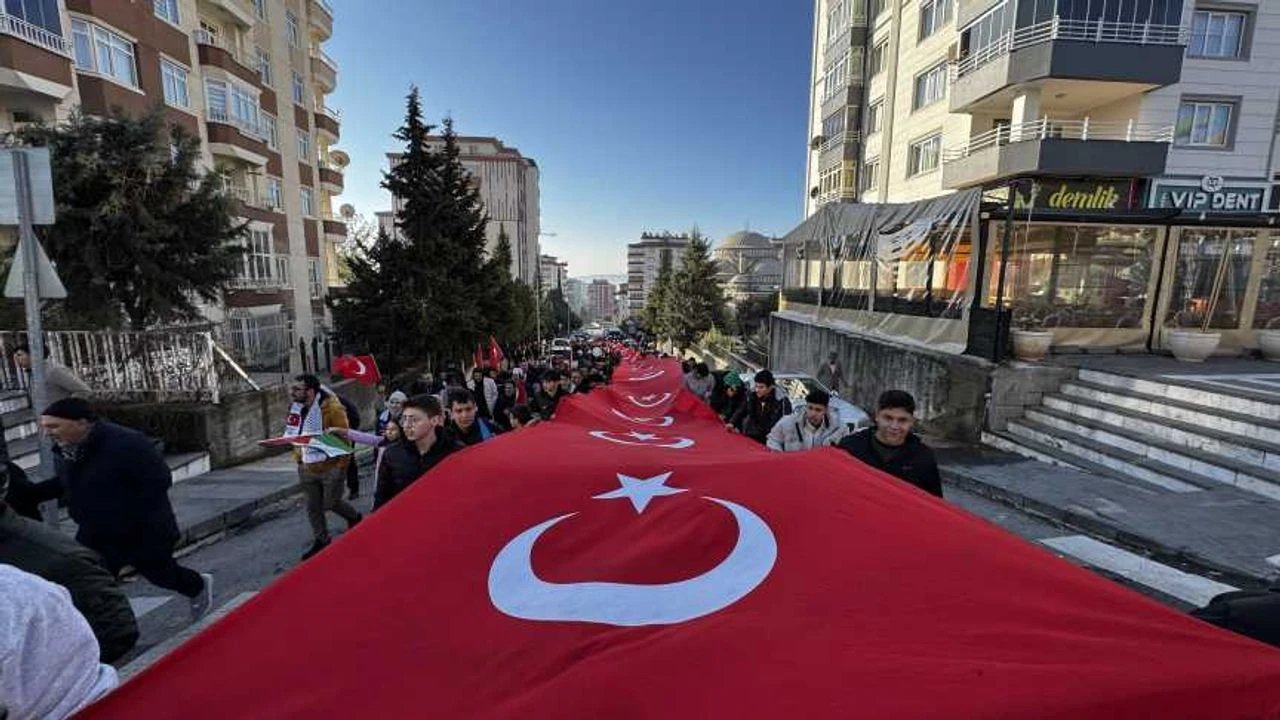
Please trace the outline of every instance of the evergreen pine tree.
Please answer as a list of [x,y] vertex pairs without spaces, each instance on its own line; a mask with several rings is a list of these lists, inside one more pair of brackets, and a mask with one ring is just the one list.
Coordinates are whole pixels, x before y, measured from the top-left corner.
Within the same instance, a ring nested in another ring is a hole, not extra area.
[[710,256],[709,245],[696,228],[692,231],[690,245],[685,254],[680,269],[673,275],[665,304],[667,311],[665,319],[666,335],[682,352],[693,346],[701,336],[713,327],[724,327],[726,320],[726,308],[723,289],[717,277],[717,266]]

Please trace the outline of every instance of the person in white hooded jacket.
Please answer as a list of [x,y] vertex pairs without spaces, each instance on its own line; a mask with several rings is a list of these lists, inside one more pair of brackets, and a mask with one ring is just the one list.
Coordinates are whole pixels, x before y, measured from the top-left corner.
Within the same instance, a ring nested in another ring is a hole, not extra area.
[[837,414],[830,409],[830,395],[822,390],[813,390],[806,398],[806,405],[776,423],[767,437],[766,445],[770,450],[787,452],[807,450],[836,444],[848,434],[848,429],[840,420]]

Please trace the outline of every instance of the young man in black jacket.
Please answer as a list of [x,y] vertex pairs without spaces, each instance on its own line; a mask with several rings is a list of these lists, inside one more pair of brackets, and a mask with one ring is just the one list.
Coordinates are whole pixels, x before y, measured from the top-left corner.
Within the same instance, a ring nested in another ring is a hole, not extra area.
[[842,439],[838,446],[868,465],[888,473],[940,498],[943,494],[941,479],[933,451],[921,441],[914,431],[916,403],[910,394],[901,390],[890,390],[880,395],[875,415],[875,427],[866,429]]
[[403,438],[385,449],[378,472],[373,506],[375,510],[384,505],[451,454],[463,447],[444,430],[443,407],[435,396],[421,393],[404,401],[400,423],[403,430]]
[[792,412],[790,400],[784,396],[780,397],[777,391],[775,379],[771,371],[765,369],[757,372],[753,378],[754,387],[753,392],[729,420],[727,425],[730,429],[735,430],[763,445],[774,425]]

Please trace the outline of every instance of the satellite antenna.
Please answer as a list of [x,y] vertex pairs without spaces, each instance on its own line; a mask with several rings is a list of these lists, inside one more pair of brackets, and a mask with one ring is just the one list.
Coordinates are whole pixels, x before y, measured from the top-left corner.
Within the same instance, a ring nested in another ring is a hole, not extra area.
[[355,209],[353,205],[349,203],[347,203],[340,206],[339,213],[344,219],[351,220],[355,215]]

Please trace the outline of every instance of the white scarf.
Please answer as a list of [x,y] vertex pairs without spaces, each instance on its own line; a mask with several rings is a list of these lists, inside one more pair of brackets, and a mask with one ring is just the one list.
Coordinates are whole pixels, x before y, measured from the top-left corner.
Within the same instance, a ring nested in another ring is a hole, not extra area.
[[[324,433],[322,410],[320,404],[320,396],[318,393],[309,410],[301,403],[294,402],[291,406],[283,436],[288,437],[295,437],[301,435],[318,436]],[[307,464],[322,462],[330,458],[328,453],[300,445],[302,453],[302,463]]]

